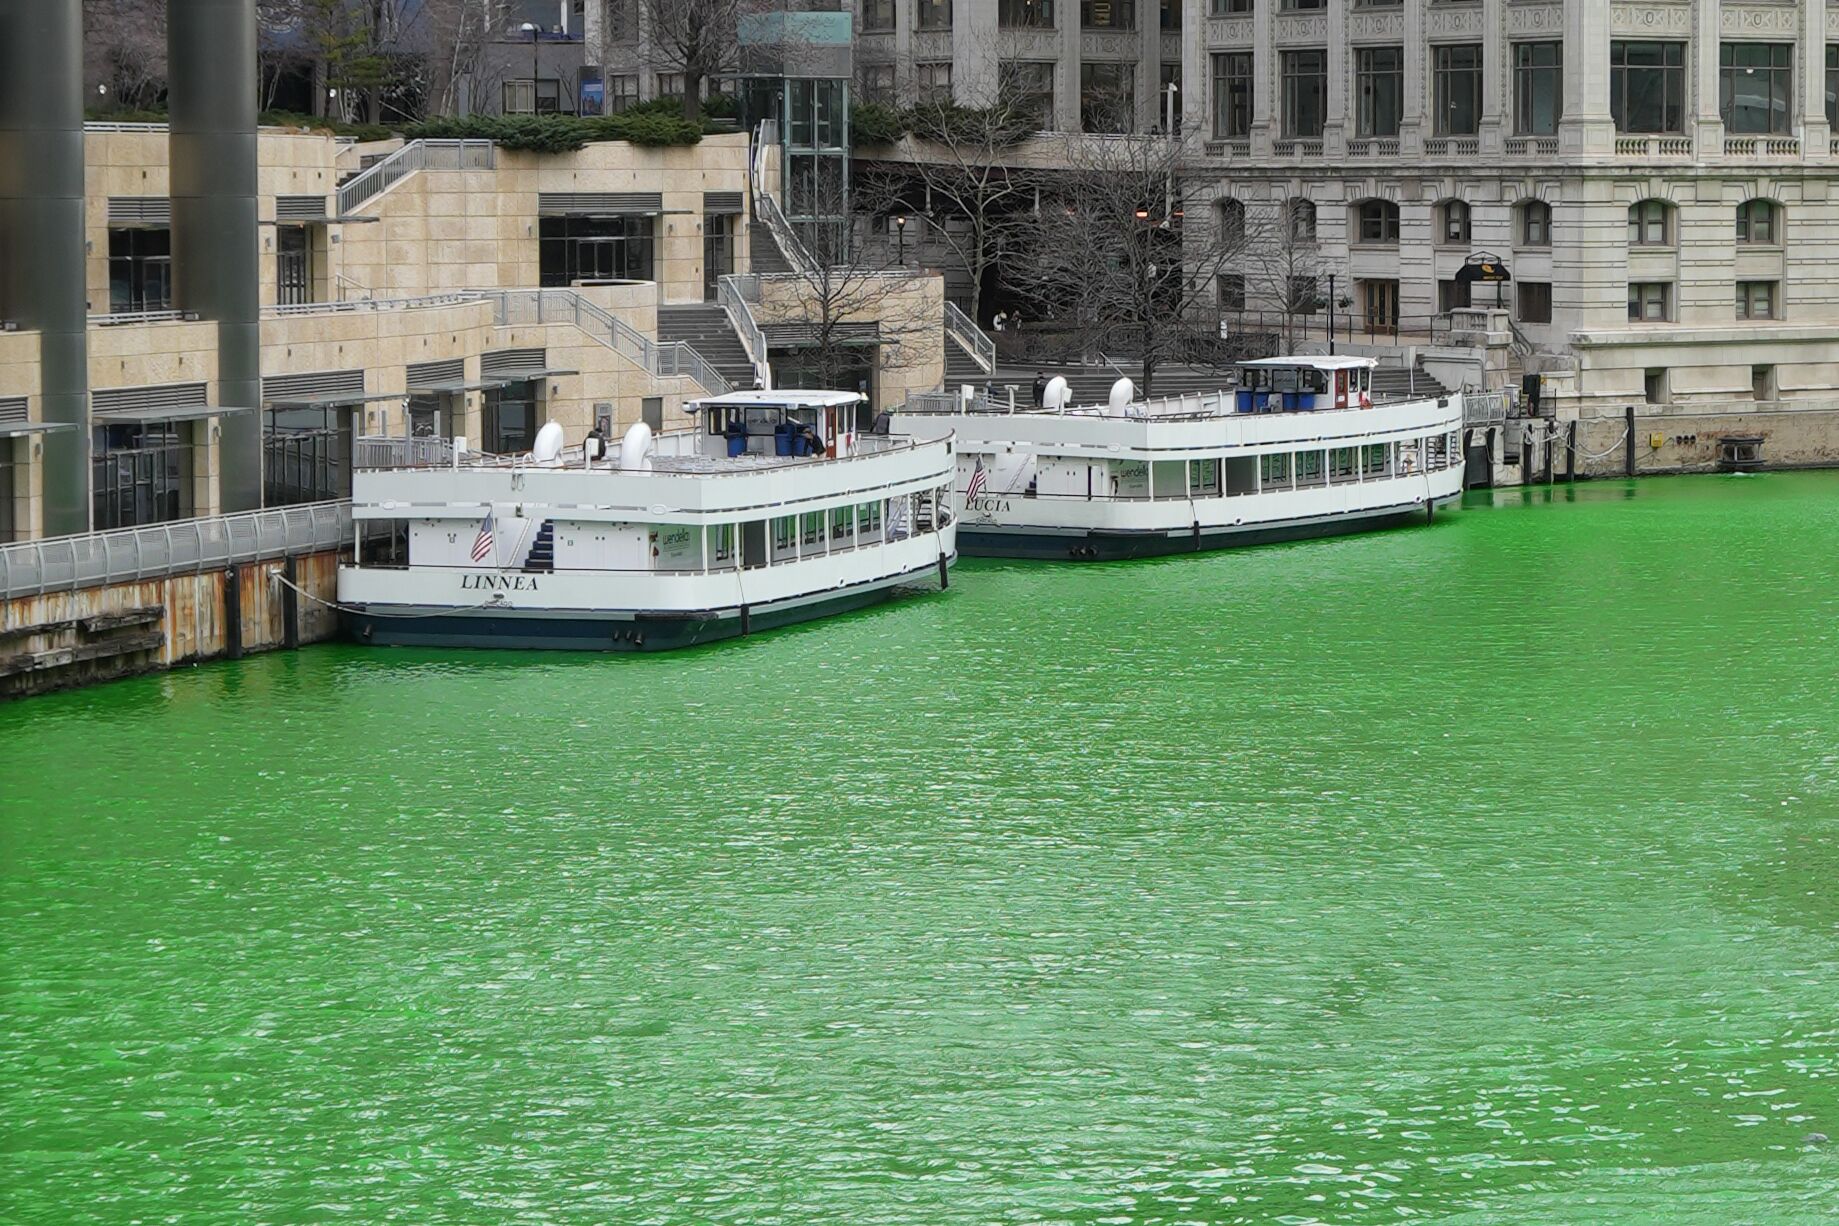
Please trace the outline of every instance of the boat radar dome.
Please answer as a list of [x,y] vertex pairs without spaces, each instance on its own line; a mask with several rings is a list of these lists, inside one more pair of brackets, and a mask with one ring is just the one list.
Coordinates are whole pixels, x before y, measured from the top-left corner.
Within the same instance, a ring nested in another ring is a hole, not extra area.
[[1043,407],[1049,409],[1063,411],[1070,401],[1070,387],[1064,376],[1056,376],[1047,383],[1043,393]]
[[1122,412],[1134,401],[1134,382],[1129,377],[1122,377],[1115,381],[1110,390],[1108,400],[1108,408],[1114,412]]
[[622,437],[619,468],[623,471],[652,471],[651,457],[653,432],[644,421],[633,423]]
[[559,457],[564,443],[565,434],[562,425],[553,421],[544,425],[538,432],[532,446],[531,456],[533,461],[540,464],[554,463]]

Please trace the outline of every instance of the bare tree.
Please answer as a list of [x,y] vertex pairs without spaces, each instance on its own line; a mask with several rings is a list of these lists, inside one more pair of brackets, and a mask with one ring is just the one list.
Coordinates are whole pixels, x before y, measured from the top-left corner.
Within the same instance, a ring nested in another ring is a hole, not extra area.
[[1323,306],[1320,284],[1325,271],[1316,236],[1315,207],[1308,201],[1293,199],[1258,206],[1255,239],[1246,245],[1239,265],[1246,270],[1248,292],[1260,302],[1275,310],[1281,317],[1284,351],[1295,352],[1299,325]]
[[701,118],[701,92],[706,80],[733,71],[737,63],[740,17],[760,7],[756,0],[643,0],[645,21],[654,66],[681,73],[683,80],[683,114],[690,121]]
[[1027,217],[1033,197],[1033,182],[1013,167],[1013,150],[1052,120],[1041,114],[1039,97],[1026,91],[1016,80],[1005,80],[986,92],[993,99],[988,107],[964,107],[927,99],[908,112],[908,132],[890,158],[865,165],[856,175],[859,210],[880,216],[915,215],[924,218],[928,240],[943,247],[970,281],[970,316],[981,322],[984,282]]
[[160,105],[166,88],[166,28],[164,0],[83,0],[84,72],[87,98],[105,109],[151,110]]
[[1086,353],[1107,346],[1136,351],[1141,395],[1150,395],[1157,367],[1184,358],[1203,339],[1217,338],[1216,278],[1259,242],[1253,217],[1234,227],[1208,224],[1219,185],[1212,177],[1198,172],[1191,138],[1166,133],[1152,136],[1065,136],[1057,169],[1042,176],[1040,210],[1013,267],[1013,276],[1030,287],[1050,314],[1070,329]]

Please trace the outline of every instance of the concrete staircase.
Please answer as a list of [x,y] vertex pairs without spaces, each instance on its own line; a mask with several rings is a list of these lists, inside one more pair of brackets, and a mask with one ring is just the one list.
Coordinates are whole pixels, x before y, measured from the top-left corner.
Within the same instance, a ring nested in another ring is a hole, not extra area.
[[1373,389],[1376,398],[1401,398],[1413,395],[1420,397],[1436,397],[1447,396],[1450,390],[1429,374],[1420,361],[1413,372],[1396,366],[1380,366],[1374,373]]
[[658,308],[658,340],[665,343],[685,341],[738,390],[754,387],[754,368],[721,306],[711,303],[664,306]]
[[760,274],[790,273],[792,268],[766,225],[759,222],[750,223],[748,231],[749,249],[752,272]]

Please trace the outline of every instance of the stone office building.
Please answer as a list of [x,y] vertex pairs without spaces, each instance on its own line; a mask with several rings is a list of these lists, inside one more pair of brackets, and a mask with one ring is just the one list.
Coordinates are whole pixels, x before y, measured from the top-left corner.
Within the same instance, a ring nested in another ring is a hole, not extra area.
[[[1451,309],[1469,304],[1462,266],[1487,252],[1512,273],[1503,295],[1526,367],[1554,369],[1553,389],[1588,413],[1590,404],[1832,401],[1839,384],[1839,5],[1823,0],[900,0],[860,0],[858,88],[892,102],[944,95],[974,106],[1003,86],[1035,95],[1045,127],[1064,130],[1157,132],[1173,111],[1200,171],[1218,179],[1215,219],[1228,225],[1243,208],[1287,209],[1316,274],[1334,273],[1360,340],[1427,342]],[[1229,272],[1217,286],[1224,318],[1269,307],[1255,283]],[[1492,287],[1475,304],[1495,305]]]

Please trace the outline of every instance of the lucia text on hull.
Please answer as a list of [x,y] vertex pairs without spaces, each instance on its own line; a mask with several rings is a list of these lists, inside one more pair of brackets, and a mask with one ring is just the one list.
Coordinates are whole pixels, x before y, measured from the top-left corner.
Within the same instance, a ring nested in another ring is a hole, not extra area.
[[967,556],[1091,560],[1139,557],[1340,534],[1423,520],[1461,498],[1461,395],[1375,402],[1371,391],[1373,359],[1346,357],[1286,357],[1240,362],[1234,391],[1137,401],[1129,380],[1120,378],[1107,405],[1068,407],[1065,380],[1048,383],[1041,407],[1014,410],[969,397],[917,397],[894,416],[894,428],[921,437],[955,437],[958,445],[956,484],[964,499],[958,545]]
[[351,634],[363,643],[655,651],[731,637],[874,603],[906,587],[943,586],[956,555],[953,480],[955,444],[947,430],[918,439],[891,433],[884,413],[869,430],[857,430],[864,398],[853,393],[781,390],[733,393],[685,403],[695,428],[655,434],[639,423],[605,456],[596,436],[564,452],[561,426],[545,425],[529,455],[493,456],[465,452],[464,440],[430,464],[424,450],[359,467],[352,481],[358,547],[353,564],[340,568],[338,592]]

